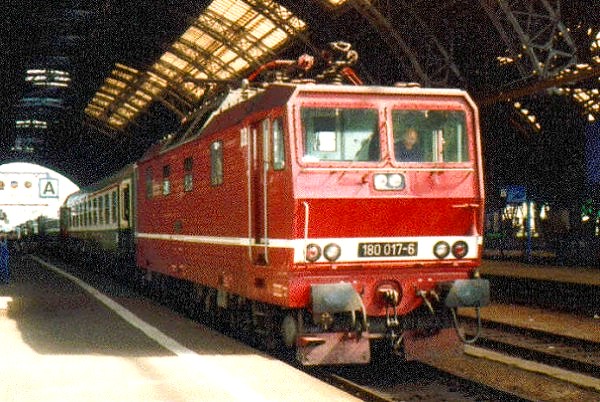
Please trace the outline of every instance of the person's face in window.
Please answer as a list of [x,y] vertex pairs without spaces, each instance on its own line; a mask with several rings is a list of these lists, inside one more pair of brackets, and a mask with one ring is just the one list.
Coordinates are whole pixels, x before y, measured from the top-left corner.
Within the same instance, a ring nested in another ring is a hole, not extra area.
[[418,140],[418,133],[413,129],[409,129],[406,133],[403,140],[404,145],[407,150],[411,150],[417,142]]

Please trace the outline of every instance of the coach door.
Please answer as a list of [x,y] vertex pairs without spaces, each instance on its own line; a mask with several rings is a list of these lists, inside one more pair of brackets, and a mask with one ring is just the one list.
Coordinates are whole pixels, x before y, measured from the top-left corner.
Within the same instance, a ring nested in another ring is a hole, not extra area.
[[249,145],[248,143],[249,156],[248,160],[249,166],[249,198],[248,202],[249,210],[249,257],[254,265],[269,265],[268,241],[268,187],[269,153],[270,123],[268,119],[266,119],[257,124],[250,126]]

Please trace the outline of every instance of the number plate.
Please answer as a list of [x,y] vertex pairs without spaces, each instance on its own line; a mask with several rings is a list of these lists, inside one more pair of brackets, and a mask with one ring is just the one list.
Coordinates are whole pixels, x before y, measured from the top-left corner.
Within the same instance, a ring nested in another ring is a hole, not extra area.
[[382,257],[405,256],[417,256],[418,242],[373,242],[371,243],[359,243],[358,248],[358,257]]

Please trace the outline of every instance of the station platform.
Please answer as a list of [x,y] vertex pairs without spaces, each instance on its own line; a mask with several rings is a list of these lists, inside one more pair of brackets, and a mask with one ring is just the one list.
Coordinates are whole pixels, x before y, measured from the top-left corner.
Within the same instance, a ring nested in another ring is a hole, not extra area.
[[130,402],[177,401],[349,401],[357,399],[344,392],[280,361],[183,317],[168,309],[115,284],[93,287],[68,273],[63,269],[31,256],[16,256],[11,258],[12,277],[10,283],[0,285],[0,402],[126,401]]
[[[600,269],[592,267],[537,265],[508,260],[484,260],[480,269],[481,276],[491,280],[491,295],[497,294],[496,301],[481,309],[482,320],[550,333],[588,341],[600,343]],[[475,309],[461,309],[460,315],[475,318]],[[567,300],[562,300],[567,295]]]
[[600,268],[575,266],[564,266],[537,264],[528,264],[513,260],[488,260],[484,259],[479,272],[484,276],[506,277],[527,279],[549,281],[582,285],[600,286]]
[[[529,329],[586,341],[600,343],[600,317],[575,315],[569,313],[559,312],[531,306],[498,304],[492,303],[491,305],[481,308],[481,320],[508,325],[515,327]],[[472,309],[464,309],[460,311],[460,315],[475,318],[475,311]]]

